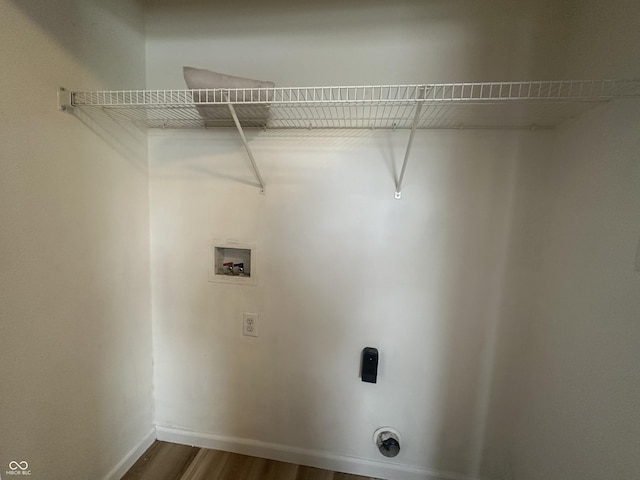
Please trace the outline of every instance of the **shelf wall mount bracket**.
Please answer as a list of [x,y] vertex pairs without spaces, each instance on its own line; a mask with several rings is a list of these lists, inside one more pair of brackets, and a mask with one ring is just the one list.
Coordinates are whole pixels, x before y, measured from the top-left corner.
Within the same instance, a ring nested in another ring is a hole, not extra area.
[[417,103],[407,146],[400,174],[397,180],[394,198],[397,199],[402,199],[402,185],[405,174],[408,161],[410,154],[413,141],[421,113],[422,108],[425,102],[426,86],[421,86],[419,90],[419,98],[422,98]]
[[65,112],[73,111],[74,108],[72,104],[72,93],[60,86],[57,93],[58,105],[58,111],[67,111]]
[[233,104],[229,103],[228,107],[231,114],[234,122],[242,141],[249,158],[257,180],[259,184],[260,188],[260,193],[264,195],[265,189],[264,182],[259,170],[252,152],[244,134],[243,130],[235,110]]

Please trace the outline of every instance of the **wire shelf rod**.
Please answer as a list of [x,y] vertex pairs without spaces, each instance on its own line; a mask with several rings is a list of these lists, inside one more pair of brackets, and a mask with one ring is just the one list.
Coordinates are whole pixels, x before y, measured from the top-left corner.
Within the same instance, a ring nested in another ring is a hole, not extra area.
[[[619,98],[640,98],[640,80],[560,80],[556,81],[494,82],[466,82],[435,84],[304,87],[238,89],[170,90],[140,90],[77,92],[59,91],[59,106],[61,110],[76,108],[89,110],[102,109],[111,117],[133,122],[143,128],[214,128],[235,126],[228,105],[234,105],[240,124],[246,128],[414,128],[514,128],[551,128],[582,113],[593,105]],[[422,105],[420,118],[415,123],[413,117],[418,104]]]
[[[620,97],[640,97],[640,80],[565,80],[561,81],[507,82],[476,82],[444,84],[364,86],[263,88],[186,90],[138,90],[83,92],[71,92],[71,106],[147,106],[233,104],[336,104],[415,103],[419,101],[444,102],[481,102],[523,100],[541,100],[600,101]],[[423,98],[419,93],[421,87],[426,92]]]

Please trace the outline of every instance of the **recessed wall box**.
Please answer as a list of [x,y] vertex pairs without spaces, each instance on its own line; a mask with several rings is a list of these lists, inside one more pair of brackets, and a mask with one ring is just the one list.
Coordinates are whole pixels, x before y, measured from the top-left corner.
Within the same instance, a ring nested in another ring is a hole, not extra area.
[[209,273],[208,278],[210,282],[225,283],[241,285],[257,285],[256,266],[256,245],[227,240],[212,240],[210,244]]

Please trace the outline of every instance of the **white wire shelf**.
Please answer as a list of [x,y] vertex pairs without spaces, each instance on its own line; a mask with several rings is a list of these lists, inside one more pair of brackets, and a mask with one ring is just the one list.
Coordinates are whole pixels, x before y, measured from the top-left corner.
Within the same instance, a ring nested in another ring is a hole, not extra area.
[[234,122],[228,106],[233,105],[243,128],[413,128],[417,106],[421,105],[416,124],[418,129],[441,128],[551,128],[580,114],[598,104],[619,98],[640,97],[640,80],[575,80],[571,81],[541,81],[365,86],[347,86],[188,90],[153,90],[69,92],[61,97],[61,108],[78,108],[90,112],[98,110],[116,120],[130,121],[141,128],[201,128],[234,127]]

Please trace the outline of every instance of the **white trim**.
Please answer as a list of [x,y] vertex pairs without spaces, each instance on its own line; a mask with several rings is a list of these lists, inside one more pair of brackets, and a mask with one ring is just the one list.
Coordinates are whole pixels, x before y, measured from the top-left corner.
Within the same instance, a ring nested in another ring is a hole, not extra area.
[[156,439],[156,431],[155,426],[145,437],[124,456],[121,460],[104,478],[104,480],[120,480],[124,475],[135,463],[154,442]]
[[185,430],[168,426],[157,425],[156,430],[158,440],[187,445],[219,450],[331,470],[352,474],[397,480],[479,480],[476,478],[457,473],[438,471],[434,469],[404,465],[383,461],[379,461],[343,455],[324,451],[300,448],[248,439],[216,435]]

